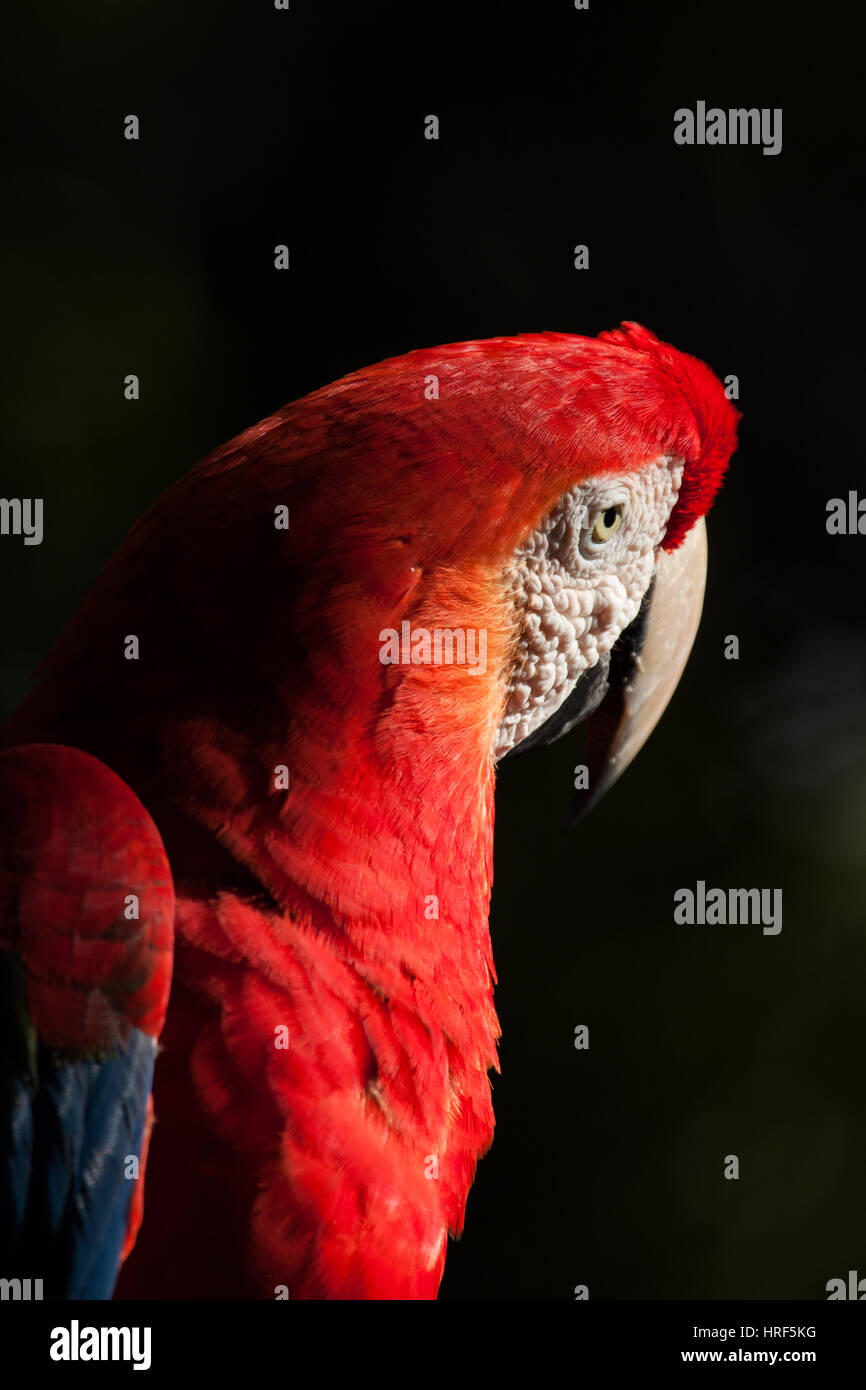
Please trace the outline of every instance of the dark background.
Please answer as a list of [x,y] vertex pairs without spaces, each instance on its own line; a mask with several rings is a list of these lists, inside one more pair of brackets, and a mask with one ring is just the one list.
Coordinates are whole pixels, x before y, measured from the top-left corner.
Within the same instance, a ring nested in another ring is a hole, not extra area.
[[[451,1250],[443,1297],[568,1299],[579,1282],[596,1298],[824,1298],[827,1279],[866,1268],[864,1001],[866,990],[865,538],[826,535],[826,501],[859,486],[863,473],[860,304],[862,74],[850,6],[799,4],[573,3],[411,5],[294,0],[287,14],[268,3],[90,3],[39,5],[8,24],[0,64],[4,145],[5,368],[0,395],[4,496],[44,496],[46,535],[41,548],[2,538],[2,717],[22,699],[32,670],[138,513],[207,451],[293,398],[372,360],[443,342],[547,329],[592,334],[633,317],[740,382],[741,446],[711,519],[709,597],[694,654],[668,715],[625,779],[574,834],[563,832],[578,744],[566,741],[503,767],[499,789],[492,933],[499,975],[502,1076],[494,1082],[498,1137],[471,1194],[465,1238]],[[672,113],[701,99],[709,105],[784,107],[783,150],[675,147]],[[673,924],[673,892],[701,878],[710,885],[783,888],[784,930]],[[142,400],[123,401],[126,373],[141,375]],[[273,270],[273,246],[289,243],[292,270]],[[125,114],[140,115],[141,141],[123,140]],[[590,271],[572,269],[574,244],[590,246]],[[427,113],[441,118],[439,143],[422,138]],[[740,1155],[740,1181],[722,1178],[727,1153]],[[740,661],[722,658],[726,634],[739,635]],[[590,1025],[590,1051],[572,1047],[578,1023]]]

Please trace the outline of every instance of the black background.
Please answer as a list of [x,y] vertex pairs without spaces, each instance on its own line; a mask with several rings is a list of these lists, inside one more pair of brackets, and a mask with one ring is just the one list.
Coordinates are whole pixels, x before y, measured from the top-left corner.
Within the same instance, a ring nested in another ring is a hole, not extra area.
[[[266,4],[88,2],[19,12],[2,50],[6,366],[0,391],[4,496],[43,496],[47,531],[40,548],[2,537],[2,716],[16,707],[33,669],[135,517],[203,454],[287,401],[372,360],[444,342],[545,329],[594,334],[632,317],[740,382],[741,445],[710,521],[711,564],[705,617],[692,659],[668,715],[626,778],[575,833],[563,832],[577,747],[568,741],[503,767],[499,789],[492,933],[499,976],[502,1076],[494,1082],[498,1135],[471,1194],[465,1238],[450,1252],[444,1298],[566,1298],[583,1282],[593,1298],[825,1298],[826,1280],[866,1266],[864,1031],[866,925],[863,538],[826,535],[826,501],[861,485],[860,136],[863,84],[852,7],[808,4],[571,3],[410,5],[293,0],[288,13]],[[673,112],[700,99],[717,106],[783,107],[783,152],[674,145]],[[783,888],[784,929],[674,925],[672,892],[701,878],[710,885]],[[141,375],[142,400],[123,400],[126,373]],[[273,246],[290,245],[291,271],[273,270]],[[141,141],[123,139],[125,114],[141,117]],[[724,1155],[740,1156],[740,1181],[723,1180]],[[573,269],[575,244],[589,245],[590,270]],[[577,1024],[590,1025],[589,1052],[572,1047]],[[740,637],[740,661],[723,659],[726,635]],[[424,140],[424,117],[440,118],[440,141]]]

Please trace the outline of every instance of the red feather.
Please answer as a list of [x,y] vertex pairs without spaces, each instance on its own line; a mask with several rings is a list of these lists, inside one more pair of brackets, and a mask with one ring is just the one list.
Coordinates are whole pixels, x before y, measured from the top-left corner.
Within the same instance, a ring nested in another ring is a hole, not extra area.
[[[174,896],[170,870],[159,834],[137,797],[110,769],[80,750],[46,744],[32,744],[0,752],[0,949],[12,951],[23,963],[29,1015],[42,1041],[52,1048],[85,1052],[111,1049],[135,1027],[155,1037],[161,1032],[167,1006],[172,964]],[[138,899],[137,916],[127,916],[126,905],[131,895]]]

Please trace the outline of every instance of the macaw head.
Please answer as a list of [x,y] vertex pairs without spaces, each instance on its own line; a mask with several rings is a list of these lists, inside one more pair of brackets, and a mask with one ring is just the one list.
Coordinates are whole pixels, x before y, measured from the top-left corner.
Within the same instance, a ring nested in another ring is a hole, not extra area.
[[560,738],[577,724],[587,721],[588,785],[574,797],[574,819],[583,814],[614,782],[646,741],[665,709],[686,664],[700,622],[707,565],[706,515],[735,447],[738,414],[706,365],[664,344],[635,323],[593,341],[558,337],[550,345],[572,363],[581,384],[574,397],[580,417],[576,422],[560,404],[554,417],[569,450],[569,432],[576,429],[579,466],[565,471],[563,491],[517,548],[507,570],[514,592],[518,624],[515,661],[508,680],[505,710],[497,734],[496,757],[505,757]]
[[[360,696],[368,680],[387,716],[379,725],[382,752],[397,763],[411,750],[428,778],[435,757],[456,781],[477,784],[480,765],[552,740],[588,719],[589,790],[576,798],[579,812],[608,788],[648,737],[676,686],[692,645],[701,613],[707,553],[704,519],[735,447],[738,415],[710,368],[660,341],[636,323],[592,339],[552,333],[456,344],[416,352],[366,368],[306,399],[304,449],[313,419],[321,435],[305,466],[321,480],[339,478],[316,492],[318,512],[300,511],[295,545],[314,544],[304,568],[321,586],[310,616],[346,638],[333,667],[335,700],[350,671],[352,692]],[[363,658],[377,632],[384,671]],[[339,543],[322,555],[321,537],[329,532]]]
[[[139,787],[145,778],[245,862],[280,900],[291,878],[349,914],[379,904],[395,921],[408,905],[405,865],[439,860],[457,875],[452,845],[490,829],[495,762],[589,720],[590,796],[597,796],[635,753],[667,703],[687,656],[700,614],[706,553],[703,521],[734,448],[737,414],[711,370],[634,323],[595,339],[548,333],[427,348],[362,369],[284,408],[213,453],[167,492],[134,527],[41,671],[42,684],[23,708],[22,737],[34,710],[55,735],[103,758]],[[483,873],[469,855],[465,888],[478,906],[489,891],[489,853]],[[121,659],[126,634],[140,637],[140,660]],[[286,766],[292,790],[274,789],[273,768]]]

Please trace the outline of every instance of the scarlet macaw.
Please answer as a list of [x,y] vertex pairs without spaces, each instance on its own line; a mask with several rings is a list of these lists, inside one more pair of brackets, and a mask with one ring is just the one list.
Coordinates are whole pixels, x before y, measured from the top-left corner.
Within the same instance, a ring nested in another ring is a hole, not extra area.
[[[703,592],[704,517],[734,449],[737,414],[710,369],[633,324],[594,339],[546,333],[425,349],[365,368],[288,406],[213,453],[159,499],[133,529],[38,672],[38,684],[1,733],[5,830],[0,928],[9,1002],[6,1057],[7,1272],[38,1277],[51,1264],[55,1293],[107,1296],[140,1216],[150,1066],[164,1008],[174,922],[174,975],[154,1085],[156,1123],[147,1176],[147,1214],[119,1292],[149,1297],[435,1298],[450,1234],[459,1234],[476,1165],[494,1134],[489,1081],[498,1036],[488,924],[496,759],[589,720],[590,795],[598,795],[649,733],[676,683],[695,632]],[[130,1155],[141,1157],[139,1178],[121,1176]]]

